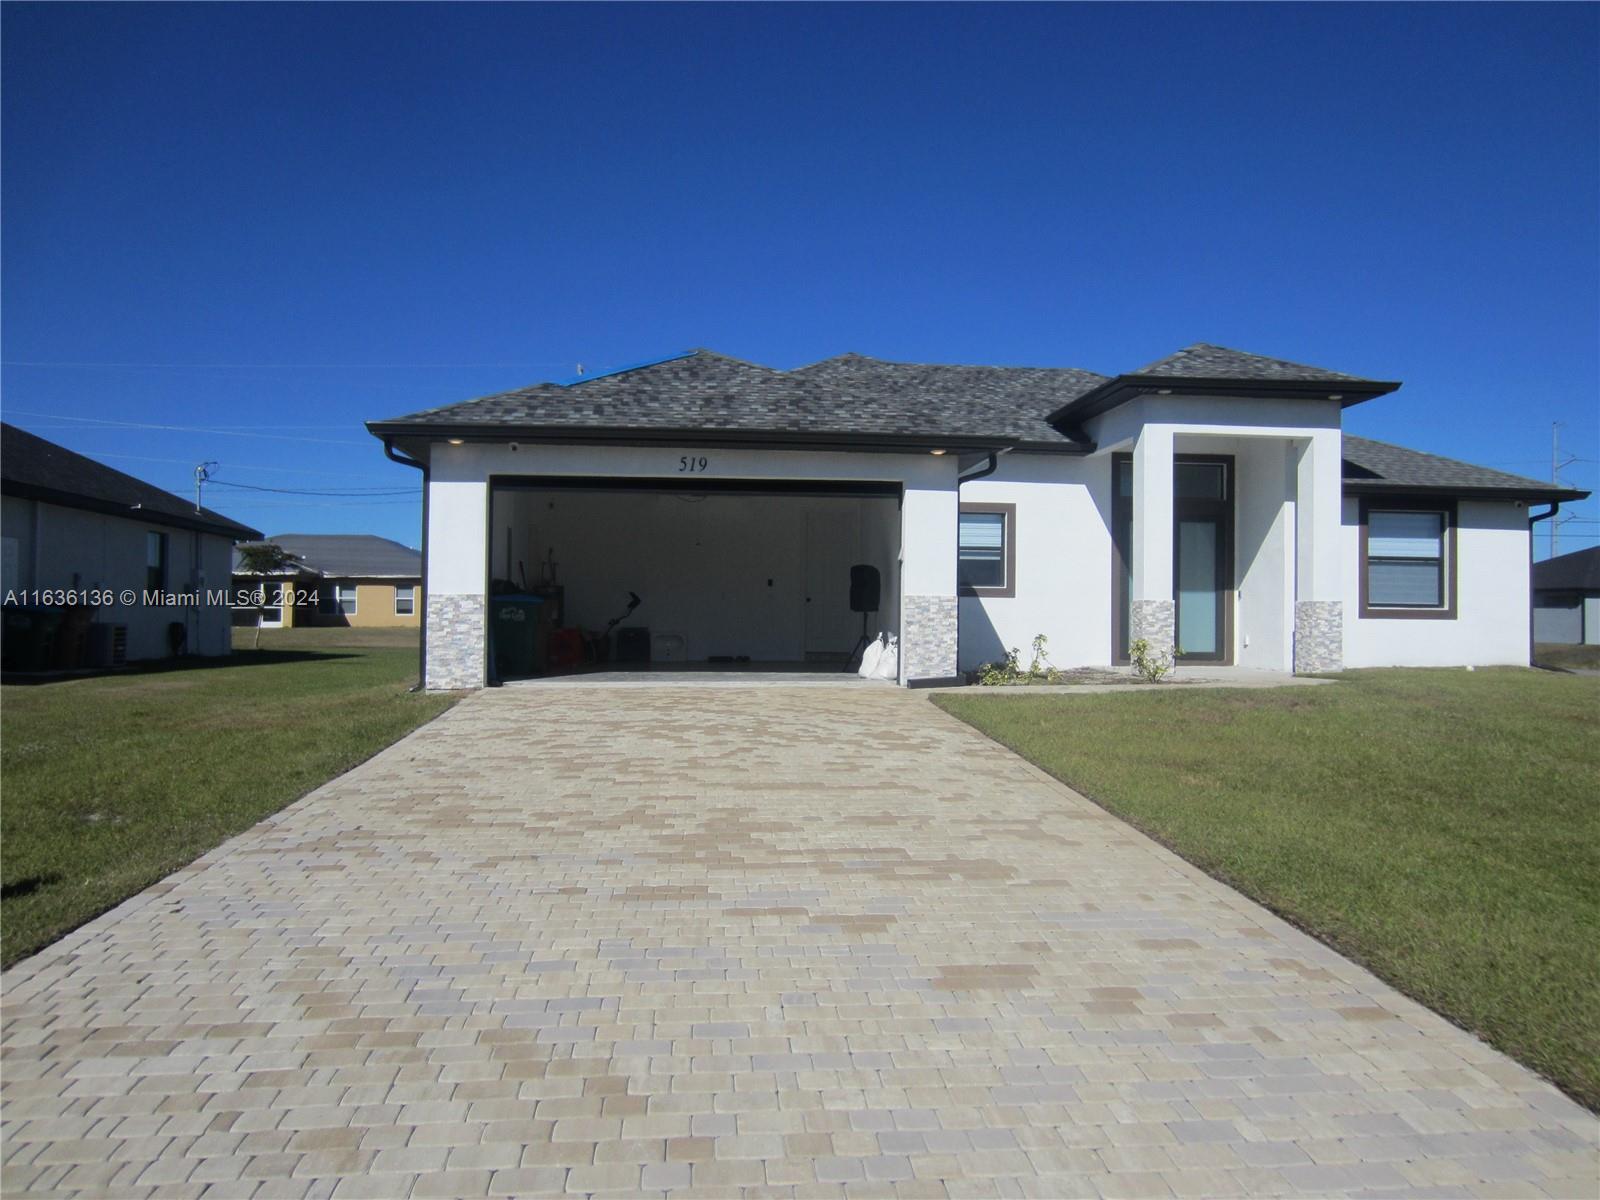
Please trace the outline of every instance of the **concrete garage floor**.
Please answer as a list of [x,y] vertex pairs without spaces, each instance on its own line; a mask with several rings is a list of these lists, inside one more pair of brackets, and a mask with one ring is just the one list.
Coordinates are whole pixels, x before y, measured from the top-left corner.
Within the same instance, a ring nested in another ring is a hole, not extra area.
[[1599,1163],[1595,1119],[1528,1072],[1199,872],[914,695],[893,689],[507,689],[482,694],[4,976],[4,1195],[447,1196],[582,1194],[977,1196],[1593,1196]]

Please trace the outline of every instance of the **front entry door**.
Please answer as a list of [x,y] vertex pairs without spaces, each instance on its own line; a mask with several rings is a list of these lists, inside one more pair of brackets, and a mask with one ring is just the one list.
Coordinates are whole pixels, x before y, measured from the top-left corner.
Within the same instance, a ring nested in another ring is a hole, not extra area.
[[1176,604],[1176,639],[1182,662],[1231,662],[1232,550],[1232,463],[1225,459],[1184,458],[1175,463],[1174,512],[1174,596]]

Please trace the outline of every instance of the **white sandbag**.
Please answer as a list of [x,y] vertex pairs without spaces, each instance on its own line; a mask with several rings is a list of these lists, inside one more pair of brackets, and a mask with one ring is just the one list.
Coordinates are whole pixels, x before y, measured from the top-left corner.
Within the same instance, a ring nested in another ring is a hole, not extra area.
[[881,638],[872,641],[864,650],[858,672],[858,676],[864,679],[874,678],[877,665],[884,648]]
[[887,636],[886,642],[875,666],[874,673],[875,678],[892,681],[898,681],[898,639],[892,634]]

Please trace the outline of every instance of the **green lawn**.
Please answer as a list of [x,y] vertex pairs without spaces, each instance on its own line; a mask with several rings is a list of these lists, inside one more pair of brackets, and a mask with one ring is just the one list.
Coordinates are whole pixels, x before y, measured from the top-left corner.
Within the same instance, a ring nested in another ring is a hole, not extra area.
[[1178,853],[1361,962],[1402,990],[1540,1071],[1593,1108],[1600,1103],[1600,678],[1504,670],[1350,672],[1338,686],[1257,690],[1130,689],[1126,694],[1035,696],[941,695],[934,701],[1173,848]]
[[25,957],[371,755],[449,706],[450,698],[409,693],[417,674],[416,635],[377,649],[343,631],[346,639],[321,638],[313,650],[284,630],[283,645],[239,653],[221,665],[187,665],[51,683],[9,684],[0,689],[0,872],[0,952],[6,965]]

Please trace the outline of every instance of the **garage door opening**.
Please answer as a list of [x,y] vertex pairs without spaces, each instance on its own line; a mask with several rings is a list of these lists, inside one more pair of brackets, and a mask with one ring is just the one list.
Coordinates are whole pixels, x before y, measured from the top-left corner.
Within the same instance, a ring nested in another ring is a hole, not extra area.
[[[607,672],[675,671],[844,673],[864,631],[898,630],[900,585],[900,484],[884,482],[645,480],[498,477],[491,482],[490,603],[490,675],[498,681]],[[861,571],[852,597],[852,568],[871,567],[878,581],[877,611],[862,615]]]

